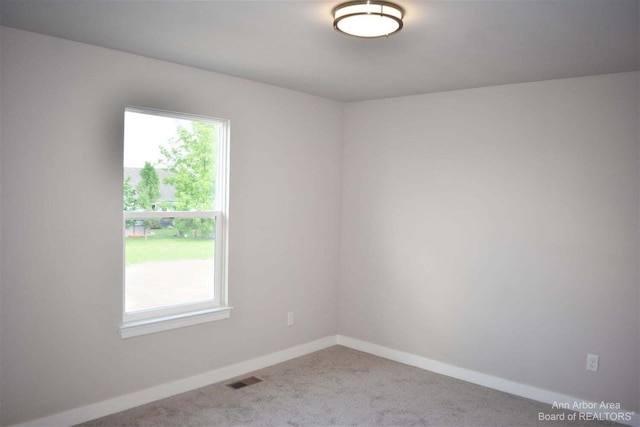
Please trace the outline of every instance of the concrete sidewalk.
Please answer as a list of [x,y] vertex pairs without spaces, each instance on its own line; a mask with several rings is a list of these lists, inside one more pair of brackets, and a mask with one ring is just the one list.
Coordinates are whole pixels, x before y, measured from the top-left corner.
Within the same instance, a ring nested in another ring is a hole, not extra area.
[[214,269],[214,260],[184,260],[182,261],[150,262],[133,265],[126,267],[126,312],[206,300],[213,297]]

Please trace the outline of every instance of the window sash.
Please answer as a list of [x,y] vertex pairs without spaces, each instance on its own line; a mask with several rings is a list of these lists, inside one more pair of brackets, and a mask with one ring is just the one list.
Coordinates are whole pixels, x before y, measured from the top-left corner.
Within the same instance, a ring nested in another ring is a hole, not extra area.
[[222,216],[222,212],[218,211],[123,211],[123,220],[150,219],[154,219],[173,218],[182,219],[205,218],[216,218],[216,220]]
[[[219,307],[224,299],[222,293],[224,289],[222,285],[223,275],[222,267],[223,263],[223,221],[224,215],[219,211],[123,211],[123,229],[126,229],[126,220],[160,219],[164,218],[183,219],[206,218],[215,218],[214,264],[214,298],[207,300],[148,309],[131,312],[124,311],[126,306],[126,269],[123,269],[123,322],[131,322],[150,319],[154,319],[202,310]],[[123,249],[125,240],[123,238]]]

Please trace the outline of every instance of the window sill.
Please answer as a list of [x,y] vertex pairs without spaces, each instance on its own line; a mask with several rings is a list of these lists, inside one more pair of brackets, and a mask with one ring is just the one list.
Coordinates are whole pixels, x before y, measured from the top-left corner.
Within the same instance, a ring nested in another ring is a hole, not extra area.
[[143,320],[123,323],[120,327],[120,333],[122,339],[174,329],[203,323],[225,319],[230,317],[230,313],[233,307],[218,307],[216,308],[201,310]]

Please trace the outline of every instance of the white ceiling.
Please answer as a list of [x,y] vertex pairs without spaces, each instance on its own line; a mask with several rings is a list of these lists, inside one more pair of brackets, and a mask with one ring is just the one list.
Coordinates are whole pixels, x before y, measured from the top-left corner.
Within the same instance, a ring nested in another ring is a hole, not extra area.
[[250,79],[342,101],[353,101],[513,83],[639,70],[639,0],[531,0],[419,1],[395,0],[406,9],[405,27],[401,32],[388,38],[360,39],[343,35],[332,29],[331,9],[341,1],[247,1],[1,0],[0,8],[2,25],[87,43]]

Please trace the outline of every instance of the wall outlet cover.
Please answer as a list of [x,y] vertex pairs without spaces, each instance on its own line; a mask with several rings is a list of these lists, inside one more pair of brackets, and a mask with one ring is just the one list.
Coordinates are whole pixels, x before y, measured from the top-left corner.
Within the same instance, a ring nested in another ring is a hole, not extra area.
[[599,359],[599,355],[588,354],[587,357],[586,369],[593,372],[598,372]]

